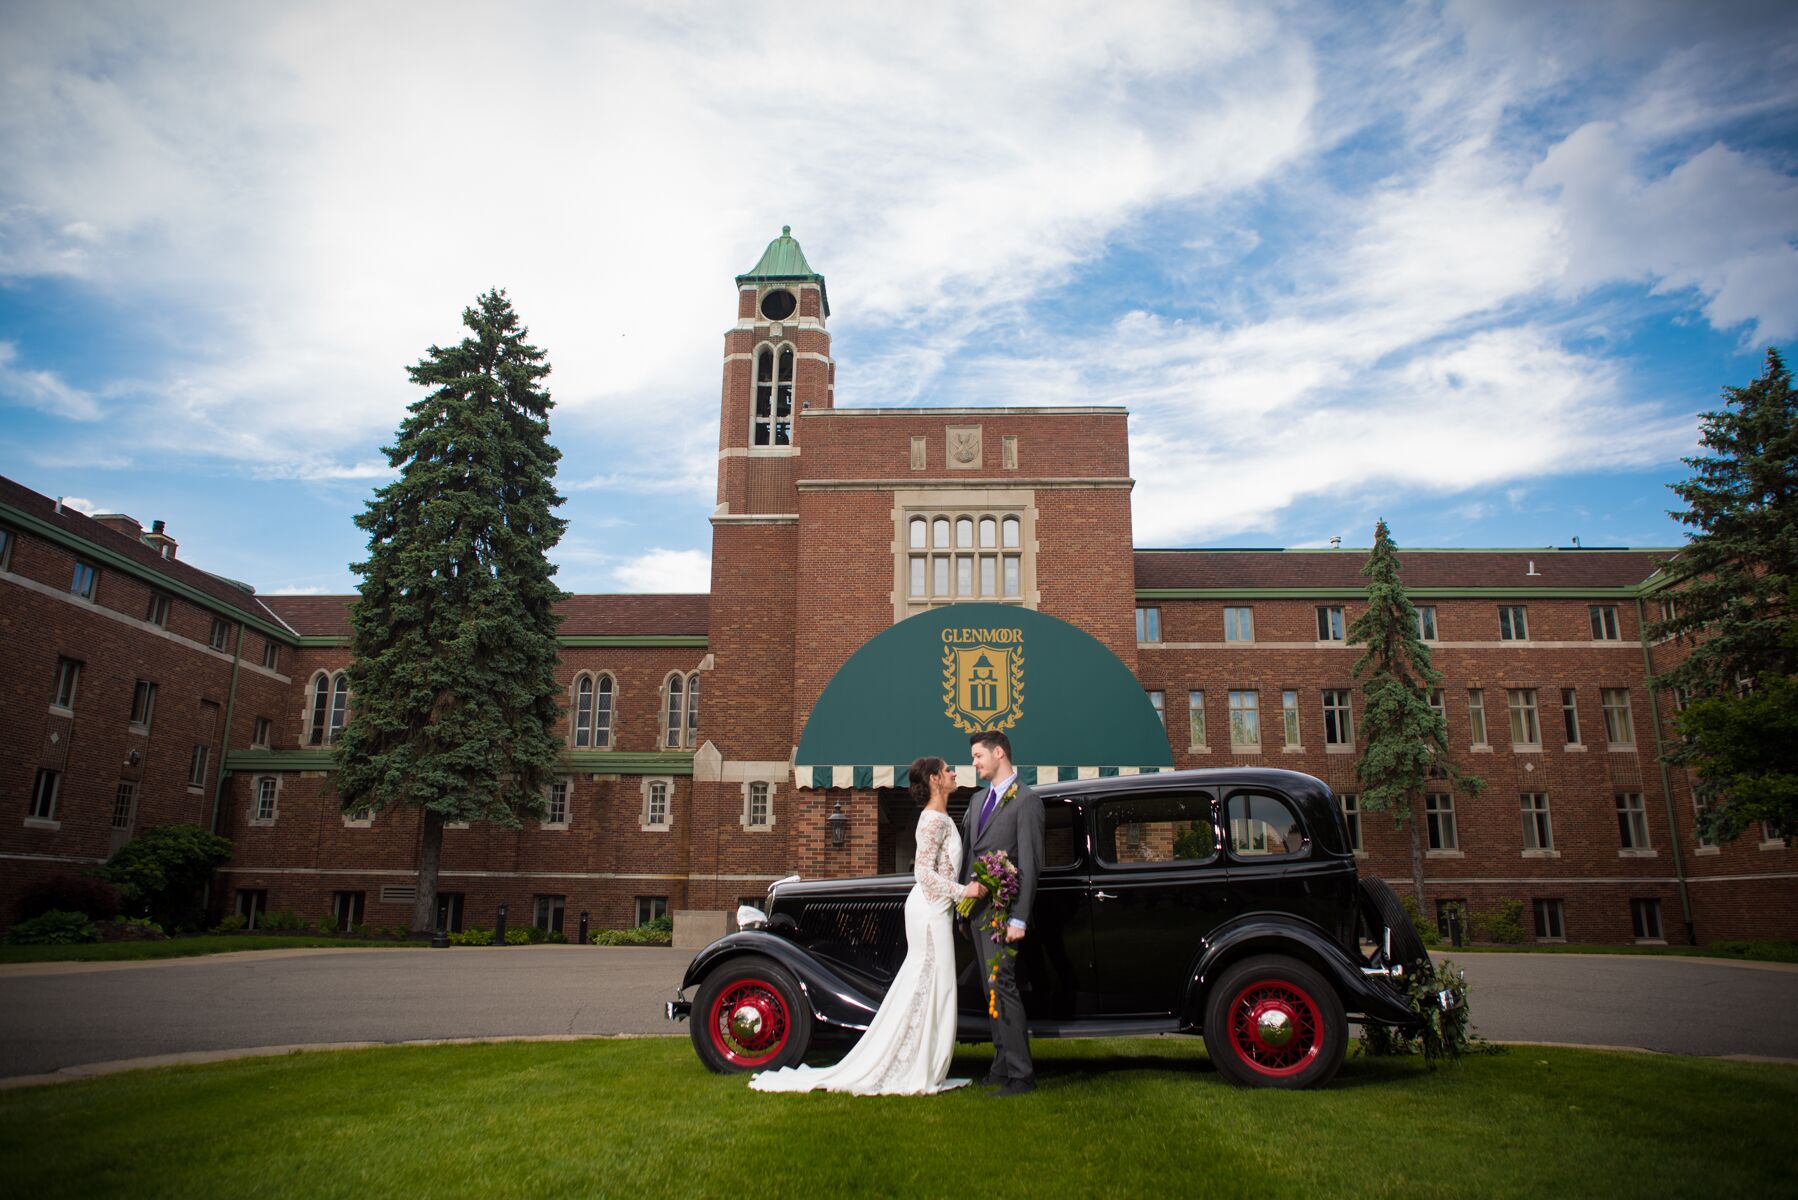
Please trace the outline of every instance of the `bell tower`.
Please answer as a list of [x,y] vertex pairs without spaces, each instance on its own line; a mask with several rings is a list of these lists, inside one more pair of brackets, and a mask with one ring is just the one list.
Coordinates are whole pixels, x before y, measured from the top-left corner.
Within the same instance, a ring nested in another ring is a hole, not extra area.
[[830,356],[829,309],[825,278],[813,270],[787,225],[769,245],[754,268],[738,277],[738,318],[725,339],[718,481],[718,515],[790,514],[796,511],[795,470],[801,450],[799,413],[832,407],[834,400],[834,364]]

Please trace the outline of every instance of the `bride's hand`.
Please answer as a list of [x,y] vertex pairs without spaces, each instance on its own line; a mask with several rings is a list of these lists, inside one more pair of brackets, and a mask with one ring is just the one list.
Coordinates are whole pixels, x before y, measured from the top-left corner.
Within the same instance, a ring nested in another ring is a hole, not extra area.
[[987,888],[978,881],[970,881],[966,886],[963,893],[964,898],[977,899],[983,898],[987,893]]

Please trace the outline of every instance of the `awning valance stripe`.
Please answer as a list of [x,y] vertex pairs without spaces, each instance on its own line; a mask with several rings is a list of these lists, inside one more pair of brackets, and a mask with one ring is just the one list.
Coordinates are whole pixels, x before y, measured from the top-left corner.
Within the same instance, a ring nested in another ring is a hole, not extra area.
[[[850,788],[864,790],[910,786],[909,765],[859,765],[795,766],[794,785],[800,789]],[[1018,771],[1023,783],[1033,787],[1049,783],[1160,773],[1170,768],[1162,766],[1110,765],[1041,765],[1019,764]],[[958,787],[974,787],[980,784],[971,765],[960,765],[955,767]]]

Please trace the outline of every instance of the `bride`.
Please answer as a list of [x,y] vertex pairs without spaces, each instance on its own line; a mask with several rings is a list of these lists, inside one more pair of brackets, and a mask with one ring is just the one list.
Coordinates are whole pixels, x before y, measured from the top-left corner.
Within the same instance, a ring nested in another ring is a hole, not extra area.
[[798,1066],[754,1075],[749,1087],[762,1091],[802,1092],[820,1089],[858,1094],[929,1094],[969,1084],[969,1079],[946,1079],[954,1048],[957,1018],[957,990],[950,910],[964,892],[957,882],[962,852],[961,836],[947,810],[948,796],[955,786],[954,771],[939,757],[918,758],[910,767],[910,795],[924,804],[916,829],[915,884],[903,905],[908,952],[867,1031],[840,1063],[824,1067]]

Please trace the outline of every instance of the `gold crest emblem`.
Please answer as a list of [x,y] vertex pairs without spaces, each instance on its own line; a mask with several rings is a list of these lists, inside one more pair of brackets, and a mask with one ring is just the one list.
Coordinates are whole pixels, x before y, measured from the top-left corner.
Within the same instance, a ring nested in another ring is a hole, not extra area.
[[957,631],[947,630],[942,662],[945,715],[962,731],[971,733],[1010,728],[1021,717],[1024,691],[1022,644],[1013,630],[1010,644],[996,645],[986,639],[969,643],[950,639]]

